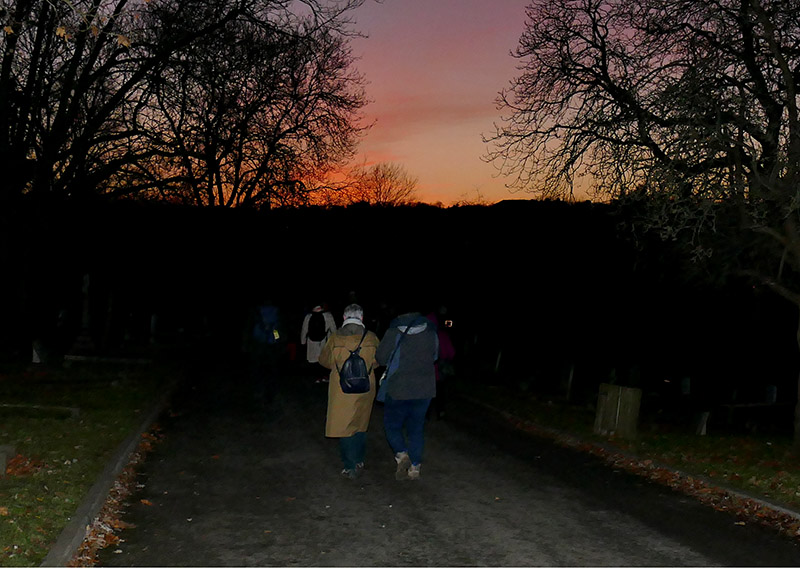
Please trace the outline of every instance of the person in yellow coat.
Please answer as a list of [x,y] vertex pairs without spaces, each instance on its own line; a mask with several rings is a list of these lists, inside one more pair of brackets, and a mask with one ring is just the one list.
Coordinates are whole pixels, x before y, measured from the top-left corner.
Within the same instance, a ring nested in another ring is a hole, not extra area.
[[[366,437],[376,391],[376,384],[374,370],[376,366],[375,355],[379,342],[378,337],[371,331],[366,330],[363,320],[363,310],[358,304],[350,304],[344,309],[342,326],[327,340],[319,356],[319,363],[330,370],[330,375],[325,433],[326,437],[339,438],[340,453],[344,468],[341,475],[355,480],[363,470],[366,447]],[[352,352],[358,348],[360,342],[360,354],[369,370],[370,388],[368,392],[357,394],[349,394],[342,391],[339,379],[339,370]]]

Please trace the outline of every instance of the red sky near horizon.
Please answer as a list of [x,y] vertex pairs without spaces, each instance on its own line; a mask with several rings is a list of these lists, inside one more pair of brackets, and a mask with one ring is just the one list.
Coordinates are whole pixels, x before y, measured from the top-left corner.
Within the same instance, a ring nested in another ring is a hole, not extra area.
[[487,149],[480,135],[489,135],[502,116],[495,103],[497,95],[517,73],[517,61],[509,53],[515,49],[524,28],[526,0],[369,0],[355,12],[356,29],[370,37],[352,40],[353,51],[360,59],[356,65],[368,82],[367,95],[372,102],[366,109],[367,120],[376,122],[361,144],[356,163],[392,162],[403,165],[411,176],[418,178],[418,191],[423,201],[450,204],[459,200],[481,198],[491,202],[507,199],[533,197],[526,193],[511,193],[505,186],[510,180],[499,177],[496,166],[482,161]]

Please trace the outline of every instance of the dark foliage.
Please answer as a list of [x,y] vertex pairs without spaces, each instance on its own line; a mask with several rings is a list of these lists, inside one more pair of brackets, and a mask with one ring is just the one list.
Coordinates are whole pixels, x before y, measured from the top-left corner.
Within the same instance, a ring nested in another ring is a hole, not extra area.
[[[427,206],[286,209],[260,212],[219,208],[204,209],[125,201],[60,207],[17,215],[5,236],[2,334],[4,351],[28,357],[33,338],[50,344],[55,350],[68,348],[80,328],[83,276],[90,273],[92,329],[98,348],[112,350],[148,341],[151,313],[159,315],[159,327],[189,336],[210,336],[214,345],[233,348],[240,342],[243,319],[251,305],[267,295],[283,306],[288,318],[298,319],[316,303],[327,300],[338,319],[352,292],[374,322],[381,307],[412,303],[426,312],[446,304],[463,369],[495,381],[525,382],[535,389],[560,393],[570,364],[575,364],[573,396],[591,398],[598,382],[611,380],[665,395],[676,395],[683,377],[692,376],[694,394],[717,399],[737,395],[761,400],[765,385],[778,385],[779,397],[792,397],[797,365],[793,313],[779,298],[741,283],[703,285],[697,278],[685,280],[678,255],[657,239],[640,252],[616,233],[619,221],[609,205],[544,201],[509,201],[490,206],[439,208]],[[363,271],[341,270],[354,248]]]

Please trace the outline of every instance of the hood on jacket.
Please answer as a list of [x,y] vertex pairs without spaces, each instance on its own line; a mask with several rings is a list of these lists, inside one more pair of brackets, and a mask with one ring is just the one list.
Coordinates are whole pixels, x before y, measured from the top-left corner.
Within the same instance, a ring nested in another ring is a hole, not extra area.
[[417,312],[411,312],[413,313],[403,314],[395,318],[390,325],[392,327],[396,327],[401,333],[406,331],[408,329],[407,333],[411,335],[415,335],[423,332],[430,324],[429,320]]

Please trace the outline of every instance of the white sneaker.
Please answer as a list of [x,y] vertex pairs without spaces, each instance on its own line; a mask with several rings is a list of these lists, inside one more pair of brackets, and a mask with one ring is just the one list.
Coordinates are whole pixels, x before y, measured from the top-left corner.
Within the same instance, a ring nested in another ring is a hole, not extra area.
[[397,464],[396,474],[395,476],[397,480],[402,480],[407,478],[409,469],[411,465],[411,461],[407,452],[400,452],[395,455],[395,459]]
[[420,469],[421,465],[411,465],[407,473],[409,479],[411,480],[415,480],[419,479],[420,473]]

